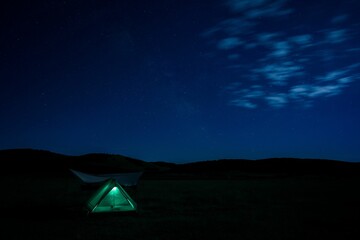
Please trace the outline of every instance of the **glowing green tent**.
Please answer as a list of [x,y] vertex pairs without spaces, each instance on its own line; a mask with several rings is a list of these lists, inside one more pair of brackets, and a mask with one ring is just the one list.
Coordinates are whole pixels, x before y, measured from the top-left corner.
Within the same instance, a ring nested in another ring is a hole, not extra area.
[[135,202],[121,186],[116,180],[111,178],[105,182],[101,186],[90,198],[87,202],[85,207],[88,212],[89,213],[112,212],[118,212],[135,211],[137,210],[137,206]]

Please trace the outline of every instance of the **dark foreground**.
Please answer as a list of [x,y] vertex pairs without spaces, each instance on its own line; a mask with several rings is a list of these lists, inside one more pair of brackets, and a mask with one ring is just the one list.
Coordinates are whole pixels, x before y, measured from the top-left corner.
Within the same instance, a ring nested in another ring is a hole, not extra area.
[[130,189],[129,193],[138,204],[139,208],[137,214],[105,214],[85,216],[81,208],[93,190],[81,188],[81,183],[73,176],[60,177],[8,176],[1,178],[1,239],[10,239],[116,239],[162,239],[166,240],[187,239],[277,239],[360,239],[360,193],[359,189],[360,177],[305,176],[259,179],[237,180],[141,180],[137,190]]

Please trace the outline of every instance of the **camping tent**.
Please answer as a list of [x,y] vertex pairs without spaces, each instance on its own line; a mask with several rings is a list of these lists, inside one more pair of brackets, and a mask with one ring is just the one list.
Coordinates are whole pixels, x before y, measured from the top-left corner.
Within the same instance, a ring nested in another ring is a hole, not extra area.
[[78,171],[71,169],[69,170],[71,171],[84,182],[87,183],[97,183],[105,181],[111,178],[113,178],[120,184],[124,186],[136,186],[139,180],[139,179],[143,172],[137,172],[123,173],[109,174],[95,175]]
[[100,188],[92,195],[86,203],[85,207],[88,213],[114,212],[120,212],[137,211],[137,205],[134,201],[115,179],[110,178],[102,184]]

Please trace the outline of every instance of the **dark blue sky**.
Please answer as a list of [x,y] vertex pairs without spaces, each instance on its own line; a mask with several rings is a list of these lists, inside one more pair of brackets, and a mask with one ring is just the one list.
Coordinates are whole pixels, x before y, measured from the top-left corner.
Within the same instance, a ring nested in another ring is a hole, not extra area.
[[97,1],[93,0],[45,1],[13,1],[1,4],[0,24],[1,28],[0,45],[0,149],[15,148],[36,148],[72,155],[96,152],[120,154],[148,161],[183,162],[224,158],[241,158],[254,159],[274,157],[327,158],[349,161],[360,161],[360,15],[360,2],[355,0],[336,1],[254,0],[205,0],[199,1],[167,0]]

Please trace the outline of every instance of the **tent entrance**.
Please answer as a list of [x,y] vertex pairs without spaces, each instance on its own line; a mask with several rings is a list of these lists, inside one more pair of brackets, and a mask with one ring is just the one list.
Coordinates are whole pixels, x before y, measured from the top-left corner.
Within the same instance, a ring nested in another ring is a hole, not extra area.
[[132,211],[136,211],[137,207],[134,201],[127,193],[114,179],[110,179],[103,184],[92,196],[87,202],[86,206],[89,212],[115,212]]

